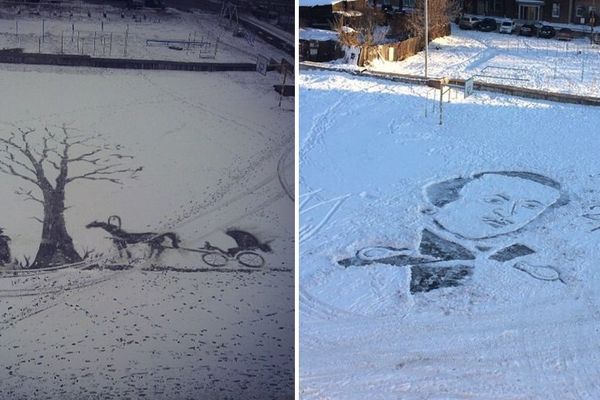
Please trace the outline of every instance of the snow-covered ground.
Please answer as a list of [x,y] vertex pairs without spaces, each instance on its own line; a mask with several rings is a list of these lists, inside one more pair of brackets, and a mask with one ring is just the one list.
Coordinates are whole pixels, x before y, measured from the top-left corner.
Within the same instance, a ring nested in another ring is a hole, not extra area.
[[[158,260],[138,260],[149,252],[145,244],[130,247],[137,260],[129,270],[68,269],[32,276],[14,277],[0,274],[0,391],[3,399],[44,398],[150,398],[154,399],[237,398],[289,398],[293,392],[294,251],[293,160],[293,100],[285,98],[281,109],[272,85],[280,81],[279,73],[227,73],[146,72],[24,66],[1,66],[0,137],[5,138],[20,128],[44,132],[45,127],[60,137],[62,126],[83,137],[95,136],[122,156],[120,163],[135,165],[136,174],[122,173],[123,186],[103,181],[76,180],[67,186],[66,224],[80,255],[89,250],[102,259],[111,258],[113,264],[128,264],[119,258],[107,232],[84,227],[93,220],[106,221],[109,215],[120,215],[126,232],[176,232],[184,249],[199,249],[207,239],[212,245],[227,249],[237,245],[224,231],[229,228],[241,229],[270,244],[273,253],[260,252],[266,261],[262,268],[247,268],[231,259],[226,266],[214,268],[203,262],[201,253],[167,249]],[[35,189],[35,185],[9,174],[0,174],[1,193],[0,226],[11,239],[12,255],[19,260],[34,256],[40,239],[42,206],[14,193],[18,188]],[[73,164],[70,174],[76,175],[86,166]]]
[[[600,46],[590,44],[589,38],[580,38],[567,42],[554,39],[533,38],[511,35],[461,30],[453,24],[451,36],[435,39],[430,45],[428,69],[429,76],[467,79],[473,77],[478,81],[596,97],[600,97]],[[422,52],[399,62],[375,61],[368,68],[375,71],[419,75],[424,75],[424,57]]]
[[[21,6],[5,7],[0,11],[0,48],[23,48],[27,52],[82,54],[98,57],[152,59],[199,62],[255,62],[258,54],[277,59],[288,58],[287,54],[266,44],[261,38],[250,32],[245,32],[245,37],[234,37],[234,24],[230,24],[227,19],[220,20],[218,15],[196,11],[190,13],[168,8],[164,12],[151,9],[135,10],[124,10],[100,5],[81,5],[72,7],[48,9],[41,8],[34,14],[32,9]],[[179,41],[168,43],[152,42],[152,40]],[[197,42],[189,45],[181,42]]]
[[[600,397],[598,330],[600,326],[600,275],[597,264],[600,254],[600,208],[598,155],[600,115],[595,108],[536,101],[478,92],[465,100],[460,94],[444,105],[442,126],[429,89],[334,72],[302,71],[300,86],[300,393],[302,399],[592,399]],[[461,40],[480,34],[464,33]]]

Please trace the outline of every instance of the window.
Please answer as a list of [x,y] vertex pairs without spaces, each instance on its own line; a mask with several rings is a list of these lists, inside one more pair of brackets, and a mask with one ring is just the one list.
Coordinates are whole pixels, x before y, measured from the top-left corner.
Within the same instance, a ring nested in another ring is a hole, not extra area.
[[414,8],[415,6],[415,0],[403,0],[403,8]]
[[560,4],[558,3],[553,3],[552,6],[552,17],[555,18],[559,18],[560,16]]
[[576,17],[581,18],[579,17],[583,17],[584,9],[584,7],[577,7],[576,10]]

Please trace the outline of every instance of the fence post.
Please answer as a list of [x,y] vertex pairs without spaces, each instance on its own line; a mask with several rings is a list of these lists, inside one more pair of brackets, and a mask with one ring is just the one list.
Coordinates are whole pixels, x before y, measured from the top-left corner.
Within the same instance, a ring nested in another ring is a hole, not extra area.
[[127,55],[127,48],[128,32],[129,26],[127,23],[126,32],[125,30],[124,47],[124,57],[128,56]]
[[280,95],[279,102],[278,106],[281,107],[283,95],[285,87],[287,76],[287,67],[285,67],[285,66],[282,59],[281,69],[282,67],[283,73],[283,80]]
[[439,115],[440,117],[439,121],[439,125],[442,125],[442,120],[443,102],[443,84],[440,84],[440,96],[439,111]]

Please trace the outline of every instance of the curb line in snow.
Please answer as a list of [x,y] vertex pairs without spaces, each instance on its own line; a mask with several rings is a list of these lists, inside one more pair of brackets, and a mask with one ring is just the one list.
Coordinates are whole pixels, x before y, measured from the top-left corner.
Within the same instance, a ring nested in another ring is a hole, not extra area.
[[[478,81],[474,81],[474,87],[476,90],[500,93],[518,97],[564,103],[596,106],[600,106],[600,98],[596,97],[575,95],[571,94],[552,92],[507,85],[502,85]],[[301,69],[315,69],[342,72],[357,76],[373,77],[392,81],[412,84],[431,85],[431,81],[438,81],[442,78],[432,78],[426,79],[422,76],[414,75],[368,71],[364,69],[348,69],[312,62],[300,62]],[[462,79],[449,78],[449,85],[464,86],[466,80]]]

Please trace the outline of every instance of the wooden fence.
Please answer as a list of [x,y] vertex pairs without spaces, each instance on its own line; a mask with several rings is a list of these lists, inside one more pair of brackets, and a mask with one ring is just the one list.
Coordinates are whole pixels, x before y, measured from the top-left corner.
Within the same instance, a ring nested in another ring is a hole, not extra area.
[[[413,37],[400,42],[388,44],[371,46],[363,46],[359,60],[359,66],[363,66],[377,59],[388,61],[400,61],[418,53],[424,49],[424,37]],[[429,37],[430,41],[440,37],[451,35],[451,28],[449,23],[447,25],[438,29],[433,29],[430,33]]]
[[[202,63],[159,60],[131,59],[96,58],[85,55],[78,55],[31,53],[25,53],[20,49],[0,50],[0,63],[45,65],[66,66],[131,69],[165,70],[188,71],[256,71],[256,64],[252,63]],[[270,66],[268,70],[273,70],[274,66]]]

